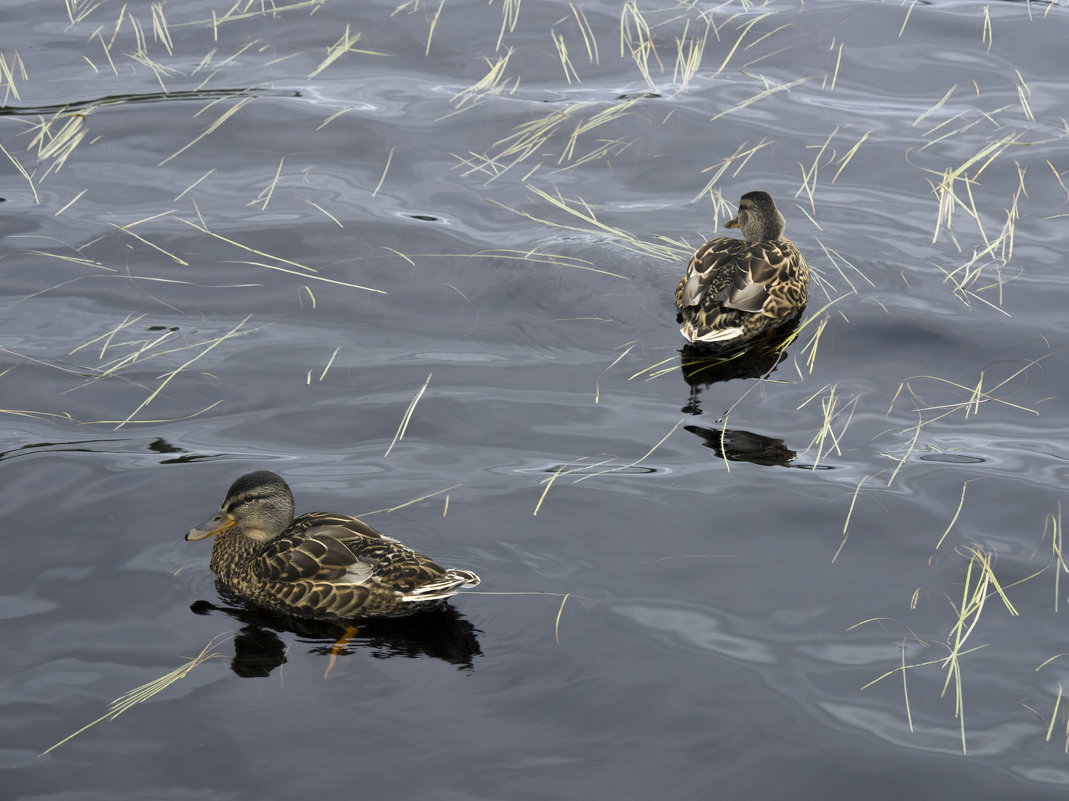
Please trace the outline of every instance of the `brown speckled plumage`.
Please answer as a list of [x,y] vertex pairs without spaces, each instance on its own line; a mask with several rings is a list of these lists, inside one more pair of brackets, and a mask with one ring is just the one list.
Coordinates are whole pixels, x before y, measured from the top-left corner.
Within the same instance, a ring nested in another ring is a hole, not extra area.
[[437,607],[461,588],[478,585],[479,577],[468,570],[447,569],[352,516],[320,512],[307,513],[293,520],[293,497],[284,479],[268,471],[257,471],[235,480],[215,517],[187,533],[186,539],[201,539],[216,534],[210,565],[224,587],[251,603],[283,613],[306,618],[347,620],[366,617],[407,615]]
[[726,227],[740,227],[744,239],[720,237],[710,240],[700,247],[690,261],[685,274],[677,286],[675,296],[681,333],[691,342],[742,344],[781,323],[806,304],[810,272],[808,265],[794,244],[783,236],[784,219],[766,192],[748,192],[740,200],[738,217],[728,222]]

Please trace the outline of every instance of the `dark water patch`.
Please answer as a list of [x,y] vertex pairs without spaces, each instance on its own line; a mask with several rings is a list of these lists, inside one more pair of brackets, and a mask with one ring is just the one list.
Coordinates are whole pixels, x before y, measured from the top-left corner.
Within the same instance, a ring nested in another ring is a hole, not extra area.
[[957,454],[940,453],[942,454],[922,454],[918,458],[923,461],[929,461],[950,464],[981,464],[987,461],[983,458]]
[[0,106],[0,116],[21,116],[58,114],[89,113],[104,107],[143,103],[176,102],[188,100],[206,100],[211,101],[234,97],[252,96],[259,97],[300,97],[300,93],[260,88],[228,89],[213,89],[205,88],[196,90],[182,90],[123,95],[110,95],[92,99],[66,102],[60,105],[40,106],[16,106],[8,105]]

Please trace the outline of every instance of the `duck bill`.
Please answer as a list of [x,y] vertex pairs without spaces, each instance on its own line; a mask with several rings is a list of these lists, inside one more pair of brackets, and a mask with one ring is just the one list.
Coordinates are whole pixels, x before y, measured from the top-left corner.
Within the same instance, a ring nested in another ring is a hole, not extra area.
[[725,223],[725,228],[738,228],[739,226],[738,217],[737,217],[730,220]]
[[194,541],[206,539],[211,537],[236,524],[234,520],[226,520],[220,514],[190,530],[185,536],[185,541]]

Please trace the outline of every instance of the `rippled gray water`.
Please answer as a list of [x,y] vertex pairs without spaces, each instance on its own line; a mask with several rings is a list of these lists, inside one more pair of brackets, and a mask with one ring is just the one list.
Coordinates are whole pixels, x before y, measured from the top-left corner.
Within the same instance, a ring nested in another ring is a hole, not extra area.
[[[345,795],[387,798],[1060,797],[1069,778],[1064,640],[1067,585],[1057,571],[1066,458],[1065,254],[1069,248],[1064,69],[1069,10],[1064,2],[892,4],[840,2],[698,5],[591,3],[167,3],[141,6],[8,2],[0,11],[5,92],[0,110],[0,485],[5,508],[0,750],[5,798],[185,799]],[[209,549],[181,536],[212,512],[237,474],[266,467],[293,484],[299,510],[352,512],[442,561],[478,571],[484,583],[437,617],[367,626],[326,676],[332,633],[224,608],[207,567]],[[672,292],[690,251],[722,225],[745,190],[771,191],[816,274],[804,328],[769,381],[735,379],[692,388],[681,376]],[[108,702],[181,666],[215,638],[211,658],[153,697],[36,757],[108,710]],[[966,617],[957,672],[944,692],[958,611],[982,582],[981,556],[994,566],[982,609]],[[427,382],[403,438],[385,455],[412,400]]]

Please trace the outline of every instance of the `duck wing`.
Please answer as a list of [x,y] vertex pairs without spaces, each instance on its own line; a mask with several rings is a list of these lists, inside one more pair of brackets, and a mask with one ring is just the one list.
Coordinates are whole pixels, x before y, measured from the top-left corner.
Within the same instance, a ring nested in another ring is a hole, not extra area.
[[258,578],[270,582],[320,581],[353,584],[364,583],[382,565],[381,553],[396,545],[396,541],[356,518],[325,513],[311,513],[299,517],[284,535],[266,544],[252,564],[253,571]]
[[804,263],[798,250],[790,241],[783,239],[752,243],[732,238],[715,238],[699,248],[690,261],[684,276],[678,284],[675,296],[677,308],[681,311],[688,307],[701,306],[714,303],[726,308],[752,313],[761,313],[770,295],[770,289],[781,281],[796,277]]
[[689,262],[684,275],[677,287],[675,295],[677,309],[681,311],[688,307],[700,306],[712,299],[720,296],[731,287],[739,259],[748,246],[744,240],[734,238],[720,237],[709,241],[699,248]]
[[[808,282],[808,268],[796,247],[789,240],[781,239],[751,244],[738,255],[732,282],[722,301],[725,307],[752,313],[776,313],[766,307],[770,298],[775,296],[778,300],[785,282],[797,282],[803,269]],[[803,296],[794,300],[804,304],[805,300]]]
[[370,615],[399,615],[435,607],[462,587],[479,584],[479,577],[469,571],[444,569],[431,559],[407,547],[354,517],[313,512],[300,518],[280,537],[265,544],[251,564],[251,570],[259,581],[258,601],[298,616],[349,619]]

